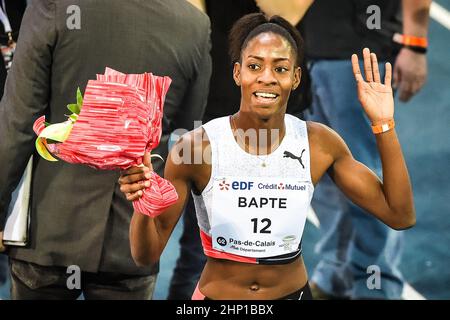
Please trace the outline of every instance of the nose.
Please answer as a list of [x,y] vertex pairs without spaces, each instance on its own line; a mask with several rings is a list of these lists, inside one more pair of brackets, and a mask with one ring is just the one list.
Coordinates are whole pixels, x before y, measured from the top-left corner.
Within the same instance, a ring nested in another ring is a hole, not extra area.
[[273,68],[264,68],[259,75],[258,80],[257,78],[258,83],[260,83],[268,85],[272,84],[276,84],[276,79],[274,74],[274,70],[271,69]]

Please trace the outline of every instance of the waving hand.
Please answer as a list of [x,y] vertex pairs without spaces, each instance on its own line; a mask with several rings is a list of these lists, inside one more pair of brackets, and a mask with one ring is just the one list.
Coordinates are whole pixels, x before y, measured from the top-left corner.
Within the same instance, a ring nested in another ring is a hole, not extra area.
[[394,106],[393,93],[391,85],[392,71],[392,67],[390,63],[386,63],[385,68],[385,73],[384,84],[381,82],[377,59],[376,55],[366,48],[363,51],[364,72],[366,79],[363,78],[360,69],[357,55],[353,54],[351,59],[353,71],[357,84],[358,98],[370,120],[374,124],[393,118],[394,112]]

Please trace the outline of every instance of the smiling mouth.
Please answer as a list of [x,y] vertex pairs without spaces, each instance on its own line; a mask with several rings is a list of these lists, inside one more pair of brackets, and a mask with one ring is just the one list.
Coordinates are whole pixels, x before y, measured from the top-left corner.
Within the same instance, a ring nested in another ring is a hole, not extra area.
[[279,95],[275,93],[263,92],[254,92],[253,95],[260,101],[266,103],[270,103],[275,101],[279,96]]

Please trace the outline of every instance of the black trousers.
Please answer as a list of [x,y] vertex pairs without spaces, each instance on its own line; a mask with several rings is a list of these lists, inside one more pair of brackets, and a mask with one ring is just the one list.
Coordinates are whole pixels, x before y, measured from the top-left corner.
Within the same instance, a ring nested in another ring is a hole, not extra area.
[[0,254],[0,286],[1,286],[5,283],[7,279],[8,269],[8,260],[6,255],[4,254]]
[[79,287],[73,277],[77,273],[64,267],[49,267],[12,259],[10,259],[11,281],[11,299],[16,300],[75,300],[83,294],[85,300],[148,300],[152,298],[153,293],[156,281],[156,275],[144,276],[140,276],[126,275],[117,273],[101,272],[96,273],[80,272]]

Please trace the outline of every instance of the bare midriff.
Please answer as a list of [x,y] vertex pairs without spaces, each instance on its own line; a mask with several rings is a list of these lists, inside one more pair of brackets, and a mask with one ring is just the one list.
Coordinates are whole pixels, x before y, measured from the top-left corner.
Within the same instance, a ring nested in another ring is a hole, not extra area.
[[292,263],[277,265],[266,265],[250,264],[228,260],[211,258],[209,256],[199,283],[199,288],[202,294],[211,299],[216,300],[226,299],[227,300],[253,300],[278,299],[290,294],[304,287],[307,281],[307,272],[301,257],[296,259]]

